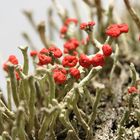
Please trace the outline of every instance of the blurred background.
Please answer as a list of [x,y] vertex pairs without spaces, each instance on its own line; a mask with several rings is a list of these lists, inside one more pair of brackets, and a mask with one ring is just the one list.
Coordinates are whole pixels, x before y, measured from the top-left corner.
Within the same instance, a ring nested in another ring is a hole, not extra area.
[[[43,46],[40,41],[38,36],[29,23],[27,19],[23,14],[23,10],[32,10],[33,12],[36,23],[41,22],[39,21],[45,20],[45,21],[47,25],[47,10],[50,6],[53,7],[52,1],[50,0],[10,0],[0,0],[1,4],[0,5],[0,66],[1,64],[0,71],[0,80],[1,78],[0,87],[5,93],[6,91],[6,83],[4,78],[5,74],[2,69],[2,65],[4,61],[8,58],[8,56],[12,54],[16,55],[22,65],[22,55],[19,49],[18,50],[18,46],[23,45],[28,45],[25,40],[21,37],[22,32],[26,32],[31,36],[33,41],[34,41],[36,46],[39,48],[43,47]],[[75,17],[71,5],[71,0],[59,0],[59,1],[64,7],[68,9],[69,13],[71,14],[70,17]],[[80,3],[79,8],[81,12],[81,17],[83,21],[85,20],[86,22],[86,18],[87,14],[84,5],[81,4],[82,0],[76,0],[77,3]],[[118,13],[122,11],[126,8],[124,4],[123,5],[123,0],[115,0],[115,6]],[[55,40],[56,44],[56,45],[62,48],[62,43],[60,40],[59,36],[55,36],[54,42]],[[61,23],[56,13],[54,13],[54,18],[58,25],[61,25]],[[107,8],[109,0],[102,0],[104,5],[104,8]],[[136,1],[132,0],[132,3]],[[54,11],[55,12],[55,8]]]

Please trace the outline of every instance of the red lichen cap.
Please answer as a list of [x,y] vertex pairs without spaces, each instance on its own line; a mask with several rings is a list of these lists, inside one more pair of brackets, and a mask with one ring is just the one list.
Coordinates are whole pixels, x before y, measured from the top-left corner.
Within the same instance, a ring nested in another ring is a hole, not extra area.
[[30,56],[35,57],[33,56],[37,56],[38,52],[35,50],[34,50],[30,52]]
[[55,72],[53,73],[53,77],[56,83],[59,84],[64,84],[66,80],[66,78],[65,74],[64,74],[60,71]]
[[70,71],[70,75],[76,79],[79,79],[80,77],[80,71],[76,68],[70,68],[69,73]]
[[95,22],[93,21],[91,21],[86,24],[89,26],[94,26],[95,24]]
[[43,54],[40,54],[39,52],[38,57],[39,61],[38,65],[43,65],[48,64],[52,62],[52,58]]
[[132,86],[128,88],[128,93],[132,94],[133,93],[137,93],[138,91],[136,87],[134,86]]
[[41,49],[40,53],[43,54],[48,54],[49,52],[49,50],[45,48]]
[[71,39],[66,42],[65,41],[64,48],[65,49],[68,51],[71,51],[72,49],[72,51],[76,49],[79,45],[79,41],[75,38],[73,38]]
[[106,33],[107,35],[113,37],[118,37],[121,33],[119,28],[117,24],[114,24],[110,25],[108,28],[107,26]]
[[77,56],[73,56],[69,55],[67,56],[65,56],[62,61],[62,65],[65,67],[73,67],[77,64],[78,60],[76,57]]
[[91,59],[91,63],[94,67],[99,66],[103,66],[105,62],[104,57],[102,54],[97,54]]
[[121,33],[126,33],[130,30],[129,29],[127,24],[118,24],[118,26],[120,30]]
[[64,49],[66,49],[68,51],[75,50],[76,49],[75,45],[71,42],[66,42],[64,45]]
[[18,64],[18,60],[15,55],[10,55],[8,59],[8,61],[15,65],[17,65]]
[[70,43],[71,41],[74,45],[76,49],[79,45],[79,41],[75,38],[71,38],[70,41]]
[[53,46],[49,48],[49,51],[52,52],[54,57],[56,58],[60,58],[62,55],[62,51],[60,49],[53,45]]
[[66,34],[68,29],[67,26],[63,25],[60,30],[61,35],[62,34]]
[[91,62],[89,58],[84,54],[81,54],[79,59],[79,63],[82,67],[87,68],[89,68],[91,64]]
[[66,19],[64,24],[67,26],[71,23],[73,23],[77,24],[78,22],[78,20],[74,18],[68,18]]
[[112,53],[112,49],[110,45],[106,44],[105,43],[102,47],[102,50],[105,57],[106,55],[106,57],[111,55]]
[[62,72],[63,74],[67,74],[67,72],[63,67],[55,66],[57,67],[53,69],[53,72]]
[[87,26],[87,23],[81,23],[80,25],[80,29],[83,30],[85,30]]

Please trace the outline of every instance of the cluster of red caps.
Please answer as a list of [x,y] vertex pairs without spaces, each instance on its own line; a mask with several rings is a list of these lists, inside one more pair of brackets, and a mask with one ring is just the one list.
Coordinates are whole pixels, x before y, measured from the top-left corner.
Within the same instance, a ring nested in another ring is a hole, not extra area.
[[[80,72],[78,68],[80,66],[84,67],[82,68],[87,68],[100,66],[104,66],[105,62],[105,58],[111,55],[112,53],[112,49],[110,45],[108,44],[104,44],[102,47],[102,51],[92,56],[92,57],[85,54],[78,54],[77,49],[80,45],[80,41],[79,41],[75,38],[70,38],[69,40],[68,38],[64,44],[64,56],[62,59],[62,65],[60,66],[57,65],[57,59],[61,57],[63,54],[61,50],[54,45],[51,45],[48,49],[44,48],[39,51],[32,51],[31,50],[30,55],[32,58],[36,58],[33,60],[37,60],[37,65],[39,66],[43,66],[49,64],[56,65],[56,67],[53,71],[53,75],[54,79],[57,84],[64,84],[66,81],[68,76],[66,75],[69,75],[77,80],[80,78]],[[115,37],[119,36],[121,33],[128,32],[128,26],[125,24],[114,24],[110,26],[109,26],[106,31],[106,34],[110,36]],[[78,22],[77,19],[71,18],[69,18],[65,20],[64,24],[61,29],[60,32],[61,35],[65,35],[67,32],[67,31],[69,24],[73,23],[77,25]],[[80,29],[89,32],[87,31],[92,31],[93,27],[95,24],[95,22],[91,21],[92,22],[82,23],[80,25]],[[18,65],[18,61],[16,57],[13,55],[11,55],[3,67],[6,72],[8,72],[7,62],[11,62],[14,65]],[[20,78],[15,70],[16,74],[17,80],[20,80]]]
[[[76,68],[72,67],[76,65],[73,65],[74,62],[75,64],[74,59],[76,58],[76,64],[77,62],[77,58],[73,55],[77,55],[72,52],[76,50],[75,49],[79,46],[79,42],[75,39],[72,39],[68,40],[64,45],[64,53],[68,54],[70,53],[74,54],[72,55],[68,55],[63,58],[62,63],[63,66],[59,67],[56,63],[56,67],[53,71],[53,75],[54,79],[57,84],[64,84],[67,79],[67,75],[70,74],[70,76],[76,78],[74,79],[79,79],[80,77],[80,71]],[[46,65],[50,63],[51,64],[55,63],[55,60],[61,57],[62,56],[62,52],[59,48],[52,46],[48,49],[44,48],[38,53],[37,51],[31,51],[30,54],[32,57],[38,57],[39,62],[37,64],[40,66]],[[67,62],[64,61],[67,59],[69,60],[69,64],[67,66]],[[69,70],[65,70],[67,69],[63,68],[68,66],[69,68]],[[76,51],[75,53],[77,53]],[[71,64],[70,62],[71,60]]]
[[113,24],[109,26],[106,30],[106,34],[109,36],[113,37],[117,37],[123,33],[127,33],[129,30],[128,25],[126,24]]
[[[80,65],[85,68],[89,68],[92,64],[93,67],[99,66],[103,66],[104,64],[105,57],[106,57],[110,56],[112,52],[112,48],[108,45],[107,44],[102,46],[102,54],[97,54],[90,59],[87,55],[83,54],[80,55],[80,57],[78,57],[77,53],[75,54],[72,52],[70,52],[74,55],[67,54],[67,55],[63,57],[62,62],[62,66],[64,67],[59,68],[57,65],[56,68],[53,72],[54,72],[54,78],[56,82],[56,83],[61,84],[65,83],[66,79],[66,75],[69,74],[76,79],[79,79],[80,77],[80,72],[76,66],[78,63],[79,61],[79,65]],[[36,57],[38,60],[37,65],[41,66],[49,64],[49,63],[52,64],[56,61],[54,60],[57,59],[61,57],[62,55],[62,51],[58,48],[56,46],[52,46],[48,49],[44,48],[39,51],[40,52],[35,51],[31,51],[30,53],[30,57],[31,55],[34,59]],[[76,39],[72,39],[72,40],[67,41],[64,45],[64,49],[67,45],[68,46],[67,49],[68,52],[73,51],[78,47],[78,42]],[[7,62],[11,62],[14,65],[18,65],[18,60],[15,55],[11,55],[3,66],[4,70],[8,72],[8,69]],[[17,79],[18,81],[20,78],[17,72],[15,71]],[[65,68],[69,69],[70,70],[65,70]],[[68,41],[71,44],[68,45]],[[75,46],[74,48],[71,46]]]

